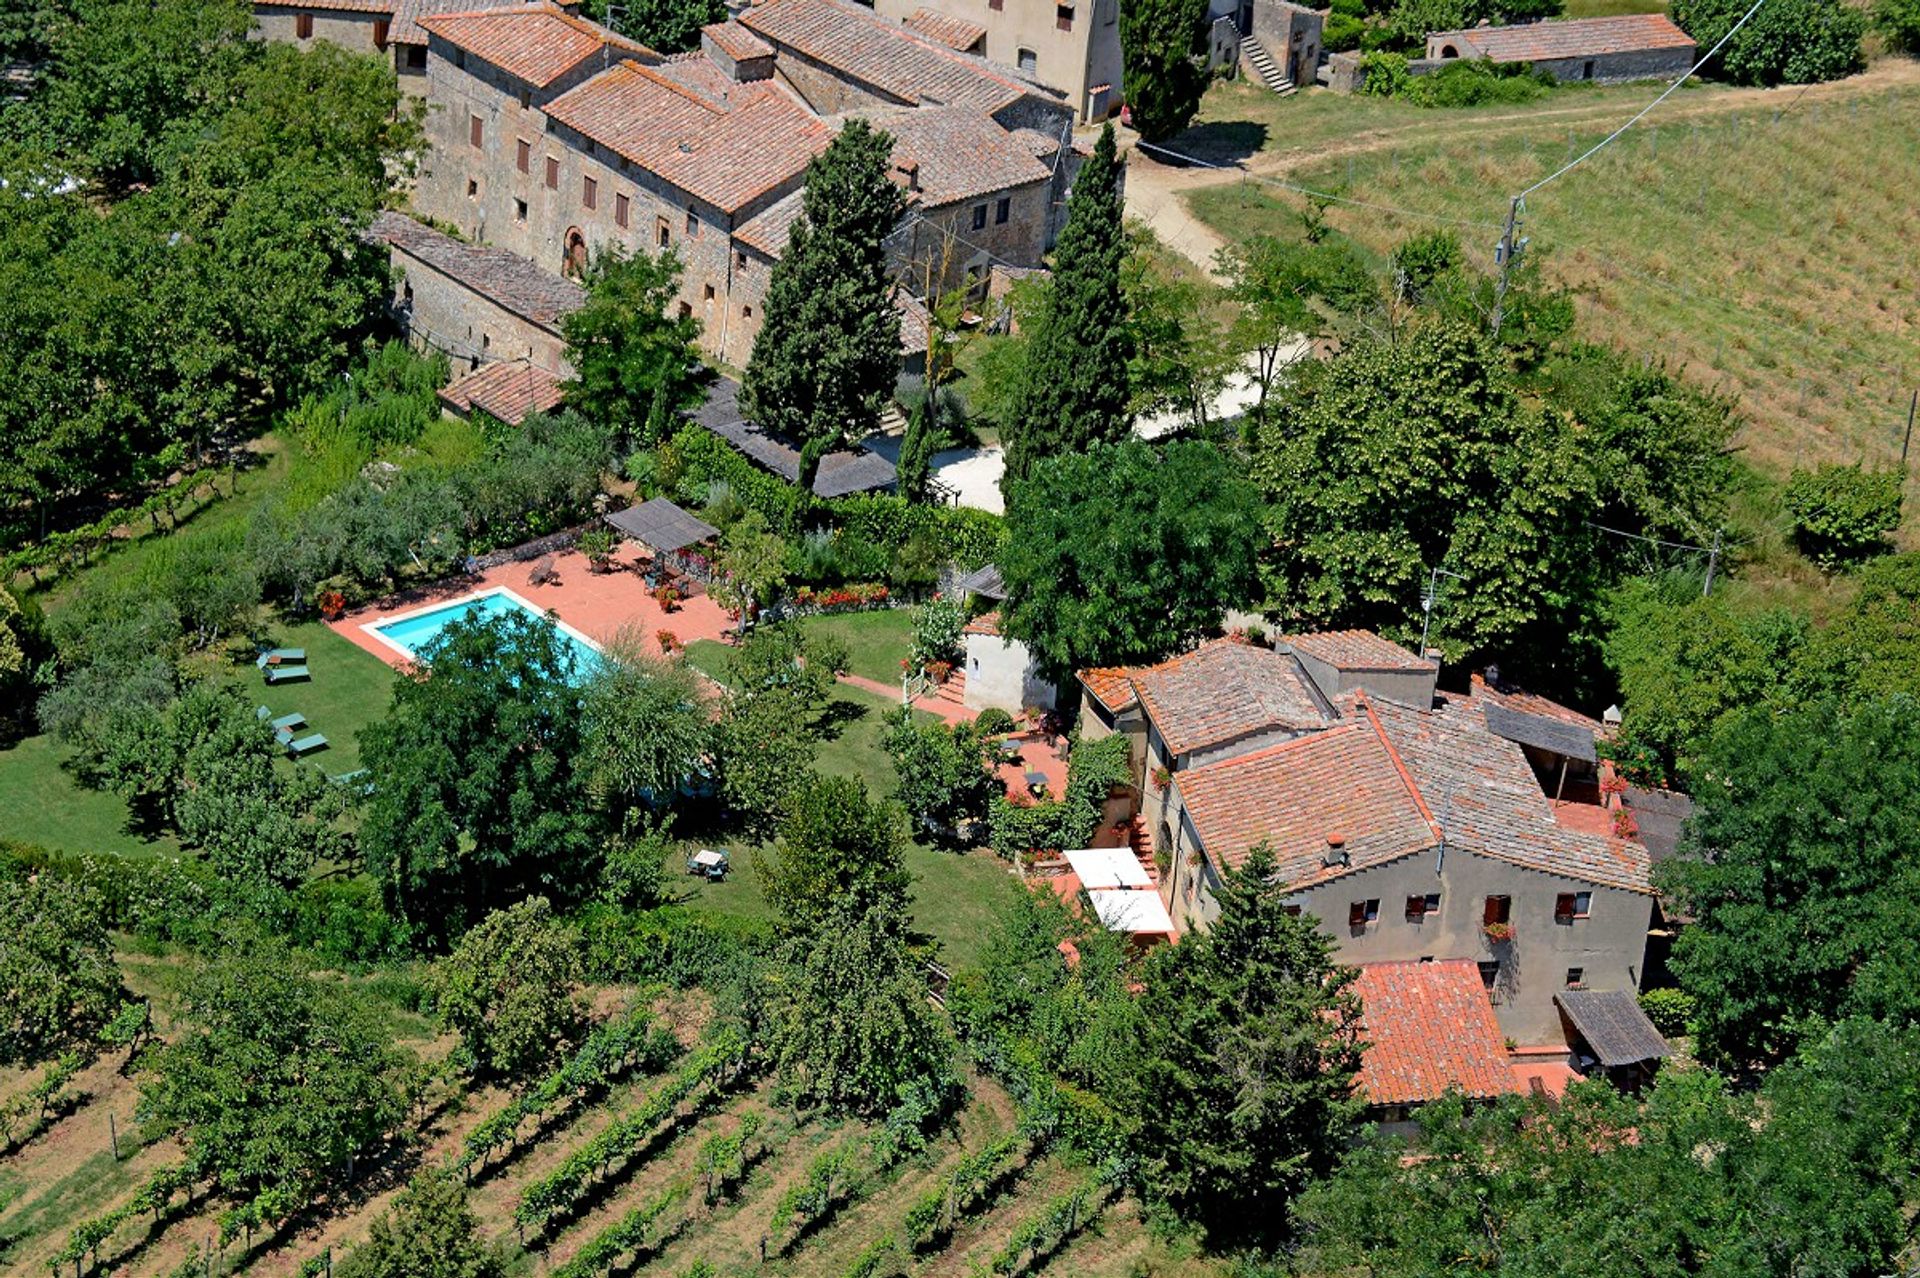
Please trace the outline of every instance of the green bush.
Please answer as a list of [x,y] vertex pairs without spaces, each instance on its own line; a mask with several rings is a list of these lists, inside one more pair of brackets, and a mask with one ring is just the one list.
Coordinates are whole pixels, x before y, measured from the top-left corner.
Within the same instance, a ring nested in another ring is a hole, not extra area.
[[1362,18],[1341,11],[1337,8],[1327,18],[1323,27],[1323,48],[1328,52],[1342,52],[1359,49],[1367,29]]
[[1005,709],[998,707],[989,707],[980,712],[973,723],[975,727],[982,735],[997,735],[1013,731],[1015,724],[1012,715]]
[[1375,50],[1363,54],[1360,60],[1360,69],[1363,74],[1357,92],[1365,96],[1388,97],[1404,95],[1411,78],[1406,57],[1400,53],[1383,50]]
[[1654,1026],[1662,1035],[1669,1038],[1687,1034],[1696,1010],[1696,1001],[1694,996],[1678,988],[1657,988],[1643,991],[1639,996],[1640,1006]]
[[1834,569],[1889,549],[1886,537],[1898,528],[1902,511],[1901,476],[1897,471],[1868,471],[1860,465],[1825,464],[1812,470],[1794,470],[1783,496],[1795,538],[1802,551],[1826,569]]
[[1526,64],[1500,64],[1476,59],[1453,62],[1430,74],[1411,78],[1402,95],[1417,105],[1429,108],[1459,108],[1493,104],[1516,104],[1530,102],[1543,96],[1557,83],[1548,72],[1535,72]]
[[1912,55],[1920,56],[1920,0],[1877,0],[1873,10],[1873,21],[1892,47]]
[[[1732,83],[1764,86],[1832,80],[1851,74],[1862,66],[1861,38],[1866,26],[1866,15],[1843,0],[1770,0],[1734,35],[1706,71]],[[1705,51],[1717,43],[1750,7],[1746,0],[1674,0],[1670,15]]]

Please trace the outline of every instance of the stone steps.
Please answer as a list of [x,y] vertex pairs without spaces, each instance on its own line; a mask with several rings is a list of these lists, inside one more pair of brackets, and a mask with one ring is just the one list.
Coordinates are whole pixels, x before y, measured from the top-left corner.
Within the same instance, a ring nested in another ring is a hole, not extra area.
[[1240,42],[1243,57],[1263,83],[1273,92],[1281,96],[1290,96],[1297,91],[1295,83],[1284,75],[1260,42],[1249,35]]

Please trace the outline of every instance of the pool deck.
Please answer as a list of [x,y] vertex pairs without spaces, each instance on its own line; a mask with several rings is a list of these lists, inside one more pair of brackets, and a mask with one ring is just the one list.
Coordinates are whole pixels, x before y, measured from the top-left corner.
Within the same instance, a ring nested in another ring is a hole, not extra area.
[[629,544],[616,553],[610,572],[593,573],[582,555],[574,550],[552,556],[557,582],[535,586],[530,580],[537,561],[510,563],[470,576],[456,577],[390,597],[327,624],[334,632],[396,669],[408,666],[407,657],[365,629],[400,616],[496,588],[505,588],[541,610],[550,610],[569,626],[602,645],[630,626],[652,642],[662,630],[672,632],[682,644],[699,639],[722,640],[732,625],[725,612],[706,595],[683,601],[668,615],[649,592],[639,570],[645,556]]

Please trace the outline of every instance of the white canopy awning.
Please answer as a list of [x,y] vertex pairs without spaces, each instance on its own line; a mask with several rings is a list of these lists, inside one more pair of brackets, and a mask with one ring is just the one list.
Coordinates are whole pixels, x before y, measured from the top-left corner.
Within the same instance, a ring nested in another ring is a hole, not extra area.
[[1065,851],[1064,856],[1083,885],[1087,889],[1149,887],[1153,882],[1130,848],[1084,849]]
[[1173,921],[1156,891],[1124,889],[1093,889],[1087,893],[1103,926],[1110,930],[1134,933],[1171,933],[1175,930]]

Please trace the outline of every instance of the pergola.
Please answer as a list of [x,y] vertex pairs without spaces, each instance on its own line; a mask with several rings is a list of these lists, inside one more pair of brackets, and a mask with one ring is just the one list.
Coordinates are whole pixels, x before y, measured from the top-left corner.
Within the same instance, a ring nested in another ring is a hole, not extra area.
[[719,530],[685,511],[666,498],[656,498],[621,511],[608,513],[603,517],[610,526],[652,551],[658,560],[668,561],[677,569],[702,581],[710,579],[711,561],[705,555],[688,553],[691,548],[710,542],[719,536]]

